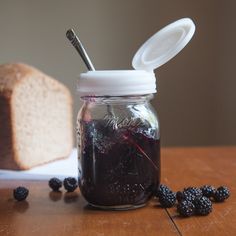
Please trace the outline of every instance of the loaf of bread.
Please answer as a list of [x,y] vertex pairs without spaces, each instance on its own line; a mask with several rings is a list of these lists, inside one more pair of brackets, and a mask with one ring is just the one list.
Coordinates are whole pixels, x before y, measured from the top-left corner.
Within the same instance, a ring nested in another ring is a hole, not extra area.
[[73,144],[72,111],[72,98],[70,92],[63,84],[32,67],[21,63],[9,64],[0,65],[0,169],[27,169],[62,158],[68,157],[72,149]]

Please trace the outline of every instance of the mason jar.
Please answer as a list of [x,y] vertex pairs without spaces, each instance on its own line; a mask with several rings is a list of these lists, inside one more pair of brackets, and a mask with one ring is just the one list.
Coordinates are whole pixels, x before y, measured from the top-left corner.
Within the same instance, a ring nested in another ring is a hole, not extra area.
[[78,90],[83,103],[82,107],[79,112],[77,122],[77,133],[79,166],[79,184],[81,192],[90,205],[100,208],[109,209],[128,209],[137,208],[145,205],[158,187],[160,180],[160,132],[158,119],[156,114],[150,103],[150,101],[156,92],[156,79],[153,71],[167,62],[175,56],[185,47],[192,37],[195,31],[195,26],[192,20],[188,18],[183,18],[168,25],[149,38],[139,49],[133,58],[132,63],[134,70],[130,70],[90,71],[86,73],[82,73],[78,81]]
[[[113,209],[130,209],[144,206],[153,195],[154,191],[158,187],[160,180],[160,132],[158,118],[150,102],[155,91],[155,74],[142,71],[97,71],[85,73],[81,75],[79,87],[82,94],[81,99],[83,104],[78,114],[77,123],[77,132],[78,156],[80,165],[79,172],[79,186],[82,194],[89,204],[98,208]],[[108,84],[109,80],[114,85]],[[93,91],[94,95],[88,95]],[[93,87],[88,89],[86,86]],[[140,80],[138,84],[136,80]],[[100,84],[95,84],[95,81]]]

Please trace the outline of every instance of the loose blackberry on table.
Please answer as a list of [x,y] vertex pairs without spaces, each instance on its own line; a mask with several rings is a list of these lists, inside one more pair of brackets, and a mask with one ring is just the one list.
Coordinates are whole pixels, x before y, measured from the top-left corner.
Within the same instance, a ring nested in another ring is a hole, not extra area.
[[161,197],[159,196],[164,195],[167,193],[172,193],[172,190],[170,188],[163,184],[160,184],[155,193],[156,198],[157,197]]
[[177,206],[177,210],[180,215],[180,216],[187,217],[194,215],[195,211],[195,207],[193,203],[189,201],[183,200],[185,201],[180,202]]
[[160,205],[163,207],[169,208],[175,205],[176,201],[176,194],[172,192],[167,192],[165,193],[160,195],[159,198]]
[[49,181],[49,183],[48,183],[50,188],[54,191],[59,191],[59,190],[62,186],[62,181],[59,179],[55,177],[53,179],[52,177]]
[[27,197],[29,193],[29,190],[26,188],[22,186],[21,186],[17,187],[17,188],[13,190],[13,195],[16,200],[21,201],[25,200]]
[[214,187],[210,185],[205,185],[200,188],[203,194],[203,196],[208,197],[209,198],[214,196],[216,190],[215,187]]
[[184,192],[178,191],[176,195],[177,197],[178,202],[180,202],[184,200],[192,202],[197,198],[195,195],[188,191],[182,191]]
[[216,192],[215,192],[213,197],[216,202],[222,202],[228,198],[229,198],[230,194],[230,193],[229,189],[225,186],[220,186],[222,187],[217,188]]
[[203,197],[195,199],[194,203],[196,210],[196,214],[201,215],[208,215],[212,210],[212,203],[210,199],[206,197],[203,196]]
[[196,197],[197,198],[203,197],[201,196],[203,195],[201,189],[196,187],[187,187],[189,188],[184,188],[184,192],[189,193],[190,193]]
[[68,177],[64,179],[63,183],[64,187],[68,192],[72,192],[78,187],[78,183],[76,179],[72,177]]

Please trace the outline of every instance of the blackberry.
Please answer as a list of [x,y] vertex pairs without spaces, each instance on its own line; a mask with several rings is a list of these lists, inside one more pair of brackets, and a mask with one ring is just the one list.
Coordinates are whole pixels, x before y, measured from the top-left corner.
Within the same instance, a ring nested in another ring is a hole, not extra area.
[[210,199],[204,196],[203,197],[195,199],[194,203],[196,210],[196,214],[201,215],[208,215],[212,210],[212,203]]
[[202,196],[202,192],[199,188],[193,187],[187,187],[189,188],[184,188],[184,191],[182,192],[178,191],[176,195],[178,202],[180,202],[184,200],[192,202],[197,198],[203,197]]
[[192,202],[196,199],[196,196],[194,195],[190,192],[186,191],[182,192],[178,191],[176,195],[178,202],[184,201],[184,200]]
[[72,177],[68,177],[64,179],[63,183],[64,187],[68,192],[72,192],[77,188],[78,184],[76,179]]
[[49,183],[48,183],[50,188],[54,191],[59,191],[59,188],[63,187],[62,186],[62,181],[59,179],[55,177],[53,179],[52,177],[49,181]]
[[195,207],[193,203],[189,201],[183,200],[185,201],[180,202],[177,206],[177,210],[178,212],[181,216],[186,217],[192,216],[195,212]]
[[190,193],[197,198],[203,197],[201,196],[203,195],[201,189],[194,187],[187,187],[189,188],[184,188],[184,192],[186,192]]
[[203,196],[208,197],[209,198],[214,196],[216,190],[215,187],[209,185],[205,185],[200,188],[203,194]]
[[29,190],[27,188],[20,186],[18,187],[17,188],[13,190],[13,195],[16,200],[21,201],[25,200],[27,197],[29,193]]
[[213,197],[216,202],[222,202],[228,198],[229,198],[230,194],[230,192],[228,188],[224,186],[222,186],[218,188],[217,189]]
[[161,206],[167,208],[169,208],[175,205],[176,201],[176,194],[172,192],[168,192],[164,194],[161,194],[159,197],[159,201]]
[[172,192],[170,188],[163,184],[160,184],[158,188],[155,193],[156,198],[157,197],[161,197],[159,196],[164,195],[167,193],[171,193]]

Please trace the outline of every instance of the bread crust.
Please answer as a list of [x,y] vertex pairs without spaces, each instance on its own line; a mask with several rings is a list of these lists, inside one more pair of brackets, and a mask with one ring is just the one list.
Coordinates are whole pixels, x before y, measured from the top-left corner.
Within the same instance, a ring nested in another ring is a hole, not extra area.
[[14,63],[12,64],[6,64],[0,65],[0,94],[4,96],[6,95],[4,94],[11,94],[15,85],[23,79],[33,68],[26,65],[22,63]]
[[4,167],[6,169],[15,169],[15,170],[19,169],[19,167],[16,163],[13,158],[15,155],[15,151],[13,147],[14,146],[13,135],[12,118],[10,110],[11,105],[10,104],[11,100],[10,97],[5,95],[5,96],[0,95],[0,167]]

